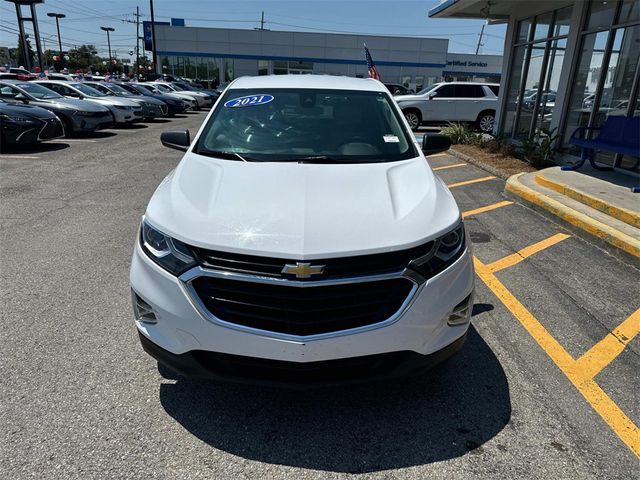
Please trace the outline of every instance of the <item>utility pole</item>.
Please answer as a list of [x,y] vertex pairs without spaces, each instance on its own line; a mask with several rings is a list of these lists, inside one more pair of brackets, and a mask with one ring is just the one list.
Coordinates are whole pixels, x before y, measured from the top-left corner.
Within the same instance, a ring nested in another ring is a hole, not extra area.
[[140,23],[140,19],[139,6],[137,6],[136,9],[136,15],[135,13],[136,21],[136,69],[138,70],[135,74],[139,73],[140,60],[139,51],[139,47],[140,37],[139,33]]
[[482,26],[481,31],[476,49],[475,53],[476,55],[478,54],[482,39],[485,26],[485,23],[483,23]]
[[61,65],[63,62],[63,51],[61,41],[60,29],[59,24],[59,19],[67,17],[65,16],[67,15],[60,13],[49,12],[47,15],[48,17],[52,17],[56,19],[56,23],[58,38],[60,54],[60,59]]
[[264,30],[264,11],[262,11],[261,17],[261,21],[260,30]]
[[150,0],[150,12],[151,18],[152,40],[152,58],[153,66],[155,73],[158,73],[157,60],[156,46],[155,27],[155,22],[154,11],[153,0]]

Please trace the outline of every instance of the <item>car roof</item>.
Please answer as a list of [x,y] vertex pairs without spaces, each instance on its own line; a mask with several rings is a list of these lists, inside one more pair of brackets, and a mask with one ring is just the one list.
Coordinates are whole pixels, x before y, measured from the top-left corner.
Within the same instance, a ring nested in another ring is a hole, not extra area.
[[272,75],[248,77],[240,77],[229,84],[228,88],[232,89],[259,88],[296,88],[319,89],[354,90],[358,90],[382,92],[388,93],[386,87],[379,81],[369,78],[364,79],[343,76],[323,75],[307,74],[309,75]]

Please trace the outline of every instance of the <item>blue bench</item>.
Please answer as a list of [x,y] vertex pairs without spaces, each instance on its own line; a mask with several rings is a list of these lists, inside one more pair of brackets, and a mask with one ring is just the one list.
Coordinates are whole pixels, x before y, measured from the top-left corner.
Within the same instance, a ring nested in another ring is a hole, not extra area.
[[[577,170],[588,160],[593,168],[599,170],[611,170],[611,167],[606,167],[598,166],[595,162],[594,156],[596,150],[600,150],[627,155],[634,157],[640,157],[640,117],[609,116],[601,127],[581,127],[576,129],[570,139],[569,143],[582,148],[582,154],[581,159],[577,164],[564,166],[563,165],[562,170]],[[580,134],[584,132],[598,132],[597,138],[586,138]]]

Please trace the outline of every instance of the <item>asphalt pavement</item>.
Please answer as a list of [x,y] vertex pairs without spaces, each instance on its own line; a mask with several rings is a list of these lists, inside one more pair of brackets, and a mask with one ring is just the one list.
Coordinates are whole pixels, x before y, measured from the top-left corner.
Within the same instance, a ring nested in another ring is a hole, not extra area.
[[567,231],[553,220],[503,197],[504,181],[446,154],[429,158],[438,173],[450,186],[465,216],[478,266],[476,304],[467,342],[460,353],[422,378],[304,392],[184,380],[161,368],[140,348],[132,318],[128,280],[130,257],[143,211],[156,186],[181,158],[180,152],[162,147],[158,137],[164,129],[189,128],[194,134],[207,112],[197,112],[176,119],[48,143],[37,148],[0,155],[0,479],[47,478],[73,479],[318,478],[442,479],[495,478],[567,479],[586,478],[626,479],[639,477],[637,426],[640,420],[639,342],[633,316],[640,306],[639,269]]

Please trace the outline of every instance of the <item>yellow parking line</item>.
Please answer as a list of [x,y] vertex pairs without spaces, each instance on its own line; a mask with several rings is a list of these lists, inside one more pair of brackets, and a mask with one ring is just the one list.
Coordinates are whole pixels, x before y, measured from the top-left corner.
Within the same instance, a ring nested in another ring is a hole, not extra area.
[[570,237],[569,235],[559,233],[539,242],[524,248],[515,253],[505,257],[486,266],[490,272],[494,273],[509,267],[516,265],[528,257],[562,241]]
[[437,167],[432,168],[433,171],[436,171],[448,169],[460,167],[468,165],[469,164],[464,163],[461,163],[457,164],[448,165]]
[[616,358],[619,354],[623,352],[626,346],[640,331],[640,308],[615,329],[582,356],[576,360],[576,367],[584,374],[593,378]]
[[494,176],[487,176],[489,177],[484,177],[466,181],[450,184],[446,185],[450,188],[453,188],[482,182],[497,178]]
[[513,201],[504,201],[489,205],[472,210],[467,211],[462,213],[462,217],[465,218],[469,216],[477,214],[482,213],[513,204]]
[[490,269],[476,258],[474,258],[476,273],[485,284],[524,327],[538,344],[578,390],[592,407],[636,456],[640,457],[640,430],[634,423],[600,387],[593,379],[576,367],[577,363],[563,347],[508,289],[501,283]]

